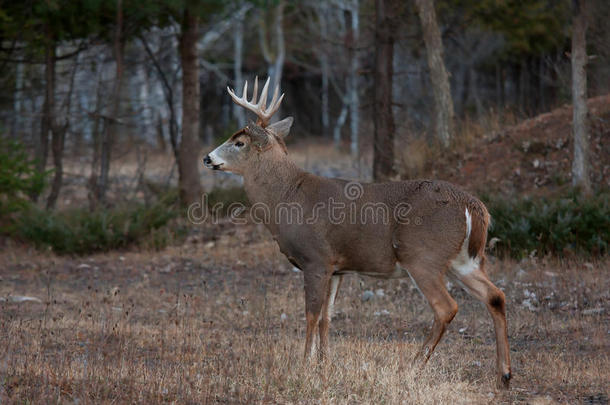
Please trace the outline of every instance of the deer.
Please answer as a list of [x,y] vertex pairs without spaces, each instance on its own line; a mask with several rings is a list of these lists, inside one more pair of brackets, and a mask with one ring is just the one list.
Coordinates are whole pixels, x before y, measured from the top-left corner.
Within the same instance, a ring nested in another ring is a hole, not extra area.
[[[291,116],[271,124],[271,119],[280,107],[285,94],[279,95],[279,84],[275,88],[272,98],[268,105],[268,78],[258,98],[258,77],[254,82],[252,98],[248,101],[248,84],[246,80],[241,98],[227,86],[227,90],[234,103],[257,115],[256,123],[252,121],[203,158],[204,167],[241,175],[246,194],[251,203],[271,207],[265,225],[289,262],[303,272],[306,316],[305,360],[316,357],[321,361],[330,356],[328,337],[333,308],[344,274],[356,274],[385,279],[409,277],[425,298],[434,313],[433,323],[428,336],[414,358],[415,362],[425,366],[458,310],[458,305],[446,288],[446,276],[454,279],[472,296],[485,305],[493,321],[496,341],[496,383],[498,387],[509,389],[511,372],[504,293],[491,282],[485,269],[486,259],[485,251],[490,214],[480,200],[453,184],[435,180],[413,180],[378,183],[360,183],[314,175],[298,167],[289,157],[285,140],[294,121]],[[371,206],[402,215],[392,215],[372,221],[370,216],[330,215],[337,207],[364,212]],[[301,209],[307,220],[294,221],[272,208],[291,203]]]

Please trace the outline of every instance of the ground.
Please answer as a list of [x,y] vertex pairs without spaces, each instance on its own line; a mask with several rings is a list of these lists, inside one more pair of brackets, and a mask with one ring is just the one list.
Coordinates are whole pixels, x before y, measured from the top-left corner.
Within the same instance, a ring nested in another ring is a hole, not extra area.
[[340,290],[331,328],[331,359],[320,365],[302,363],[305,329],[302,275],[286,261],[261,225],[225,225],[202,229],[182,246],[154,252],[136,250],[83,257],[60,257],[9,243],[0,255],[0,403],[143,403],[160,402],[189,403],[565,403],[607,404],[610,396],[608,374],[610,367],[610,259],[591,261],[527,260],[520,262],[490,258],[490,277],[506,294],[514,378],[509,392],[494,389],[495,347],[491,321],[484,307],[453,285],[451,291],[461,308],[425,369],[418,371],[410,362],[431,325],[432,312],[409,280],[378,280],[348,275]]
[[[434,177],[439,177],[478,192],[498,192],[509,195],[517,194],[546,195],[555,193],[570,186],[573,150],[572,135],[572,105],[565,105],[551,111],[523,121],[514,126],[495,128],[490,124],[486,124],[488,130],[468,144],[466,148],[459,148],[447,159],[442,159],[430,169]],[[590,139],[590,175],[593,183],[598,187],[610,187],[610,94],[588,99]]]
[[[450,289],[461,308],[425,369],[412,368],[411,360],[432,324],[432,312],[409,280],[382,281],[348,275],[340,290],[331,328],[331,357],[321,365],[303,363],[305,321],[302,272],[294,271],[261,225],[235,225],[223,223],[195,228],[184,244],[155,252],[136,249],[81,257],[60,256],[9,241],[0,241],[0,403],[260,403],[539,403],[607,404],[610,396],[610,259],[529,259],[519,262],[491,257],[488,269],[492,280],[506,292],[513,375],[512,388],[506,392],[494,388],[495,344],[490,318],[483,307],[454,285]],[[514,194],[550,194],[570,182],[570,107],[563,107],[505,130],[488,131],[431,163],[421,176],[450,180],[470,190]],[[175,167],[170,154],[152,151],[149,147],[120,147],[114,155],[110,201],[145,200],[156,188],[175,183]],[[288,146],[298,165],[323,175],[366,180],[371,156],[365,155],[359,163],[322,141],[299,141],[298,137]],[[610,95],[589,100],[592,120],[593,178],[597,186],[608,187],[610,179]],[[87,154],[67,153],[65,185],[59,203],[60,209],[87,206]],[[235,177],[201,170],[205,189],[239,182]]]

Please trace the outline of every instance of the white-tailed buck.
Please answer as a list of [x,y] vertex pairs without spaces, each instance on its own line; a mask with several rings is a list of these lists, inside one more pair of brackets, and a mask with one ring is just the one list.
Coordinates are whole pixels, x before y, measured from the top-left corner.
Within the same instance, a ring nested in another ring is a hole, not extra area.
[[[306,306],[306,331],[305,356],[311,357],[317,348],[321,359],[328,354],[328,333],[333,305],[343,274],[354,273],[382,278],[410,277],[428,301],[434,313],[432,329],[416,358],[427,361],[458,310],[458,305],[446,289],[445,275],[451,275],[473,296],[485,304],[493,320],[497,347],[497,384],[508,389],[511,376],[504,293],[489,280],[484,267],[487,232],[490,217],[483,203],[456,186],[442,181],[418,180],[373,184],[363,184],[316,176],[299,168],[288,158],[285,140],[294,119],[290,117],[270,125],[271,118],[282,102],[277,86],[271,101],[267,106],[268,79],[257,102],[258,83],[255,79],[252,100],[247,101],[247,82],[241,98],[228,88],[233,101],[256,114],[259,120],[244,127],[204,158],[205,167],[232,172],[243,176],[245,189],[250,202],[269,207],[266,225],[288,260],[303,271]],[[276,210],[278,206],[298,207],[300,215],[286,216],[286,211]]]

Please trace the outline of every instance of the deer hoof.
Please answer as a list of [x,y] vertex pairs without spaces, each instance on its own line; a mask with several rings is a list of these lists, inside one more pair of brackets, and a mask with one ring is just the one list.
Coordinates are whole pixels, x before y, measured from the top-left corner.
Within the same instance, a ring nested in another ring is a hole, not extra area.
[[502,375],[501,376],[498,386],[502,389],[509,389],[510,387],[510,380],[512,376],[510,372],[509,372]]

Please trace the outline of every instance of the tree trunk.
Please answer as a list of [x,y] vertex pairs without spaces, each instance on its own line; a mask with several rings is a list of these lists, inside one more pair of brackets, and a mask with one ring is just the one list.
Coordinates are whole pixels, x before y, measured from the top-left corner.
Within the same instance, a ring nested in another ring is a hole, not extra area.
[[[91,166],[91,172],[88,184],[88,193],[89,207],[90,211],[94,211],[97,207],[98,203],[97,194],[98,187],[97,184],[99,176],[99,165],[101,150],[101,133],[103,133],[105,129],[105,120],[104,120],[96,115],[93,119],[92,139],[93,151]],[[98,72],[98,79],[95,103],[95,110],[96,114],[100,110],[102,101],[100,80],[101,72]]]
[[[281,84],[283,69],[286,54],[283,27],[283,21],[285,2],[281,0],[274,11],[274,20],[273,25],[275,41],[275,48],[273,51],[267,37],[267,30],[264,18],[261,18],[259,28],[259,37],[262,53],[265,60],[268,65],[268,74],[272,79],[271,83],[272,87],[270,93],[272,94],[276,86]],[[271,122],[275,122],[281,114],[281,109],[272,117]]]
[[376,0],[375,51],[374,88],[374,104],[373,108],[374,138],[373,177],[375,181],[388,181],[394,174],[393,166],[394,160],[393,146],[395,128],[392,110],[393,59],[394,38],[392,33],[393,29],[391,17],[393,13],[391,6],[393,0]]
[[450,85],[443,57],[443,47],[441,36],[436,17],[433,0],[416,0],[416,4],[419,14],[422,26],[423,35],[427,53],[427,58],[432,86],[435,105],[435,124],[436,136],[444,147],[448,146],[451,139],[453,128],[454,111]]
[[537,113],[546,112],[546,102],[545,85],[546,69],[545,71],[544,57],[540,57],[538,60],[539,69],[538,78],[538,83],[539,87],[538,91],[539,95],[539,102],[538,109]]
[[342,128],[345,123],[347,117],[348,111],[348,104],[344,102],[342,105],[341,111],[336,121],[333,131],[333,140],[335,149],[339,149],[341,145],[341,132]]
[[[46,29],[48,42],[45,48],[45,93],[42,111],[41,128],[40,137],[36,149],[36,171],[41,174],[46,170],[48,151],[49,136],[51,132],[53,115],[55,100],[55,83],[55,43],[51,36],[50,31]],[[35,202],[38,201],[39,193],[35,192],[30,195],[31,200]]]
[[526,84],[527,82],[526,63],[523,59],[520,63],[519,74],[519,95],[518,101],[519,109],[521,113],[526,114]]
[[73,64],[72,71],[70,78],[68,90],[65,100],[65,116],[62,124],[59,124],[59,119],[57,115],[60,111],[52,111],[53,115],[51,128],[52,132],[52,148],[54,167],[54,177],[50,193],[47,200],[47,209],[51,209],[55,207],[57,201],[63,184],[63,155],[66,135],[70,124],[70,110],[76,72],[79,65],[79,57],[77,56]]
[[[244,19],[240,18],[236,23],[234,29],[234,61],[233,65],[234,75],[234,88],[239,92],[243,87],[242,67],[243,47],[243,39],[244,33],[243,29]],[[234,103],[233,104],[233,115],[237,123],[240,128],[246,126],[246,118],[244,109],[240,106]]]
[[359,39],[359,0],[352,0],[350,9],[351,19],[351,35],[352,37],[350,53],[350,69],[349,76],[350,88],[349,92],[350,126],[350,132],[351,136],[350,149],[352,157],[358,157],[359,153],[359,109],[358,76],[358,66],[359,68],[357,48]]
[[587,62],[586,43],[586,35],[587,25],[585,9],[586,0],[573,0],[573,17],[571,62],[572,70],[572,92],[573,114],[574,155],[572,167],[572,183],[574,187],[579,187],[584,194],[591,194],[591,185],[589,177],[589,160],[588,127],[587,88],[587,83],[586,66]]
[[[102,130],[98,132],[99,125],[96,121],[96,132],[99,134],[96,141],[94,138],[94,148],[99,148],[94,151],[94,157],[92,167],[92,172],[89,184],[91,190],[89,201],[91,210],[95,210],[99,204],[105,205],[106,199],[106,192],[108,188],[112,148],[118,134],[120,101],[123,72],[123,61],[125,42],[122,30],[123,26],[123,9],[122,0],[117,0],[117,7],[116,24],[113,43],[113,54],[115,61],[115,77],[112,95],[112,106],[106,117],[102,117]],[[98,163],[99,165],[99,175],[98,172]]]
[[182,68],[182,136],[178,151],[179,191],[182,204],[189,205],[199,200],[202,192],[199,177],[198,159],[200,146],[199,141],[199,111],[200,107],[199,92],[199,76],[197,56],[198,22],[197,17],[193,15],[187,6],[184,12],[179,48]]
[[157,148],[163,152],[167,152],[167,146],[165,138],[164,131],[163,119],[161,115],[161,113],[157,113],[157,123],[156,127],[157,141]]
[[105,197],[109,181],[109,174],[112,148],[118,134],[118,124],[120,101],[120,96],[122,85],[123,68],[124,40],[122,32],[123,16],[122,0],[117,0],[117,10],[115,36],[113,50],[116,67],[116,72],[113,93],[113,100],[112,109],[106,131],[103,132],[101,148],[100,175],[97,187],[97,198],[99,203],[105,203]]
[[[170,142],[174,156],[177,162],[179,160],[178,149],[178,135],[179,129],[175,109],[173,88],[161,65],[161,61],[157,58],[143,36],[139,37],[145,50],[152,62],[161,82],[163,94],[168,109],[169,115],[168,130]],[[164,49],[165,45],[163,40],[161,43],[160,49]],[[160,125],[162,125],[162,118],[160,113],[159,115]]]
[[[329,134],[330,123],[329,108],[329,81],[330,71],[328,50],[325,44],[318,52],[322,77],[321,90],[321,113],[322,135],[326,138]],[[316,8],[318,18],[320,26],[320,34],[322,41],[328,41],[328,2],[322,1]]]
[[47,209],[52,209],[55,207],[63,182],[63,154],[65,142],[65,135],[69,125],[67,124],[60,126],[54,126],[52,133],[52,149],[54,168],[54,176],[50,193],[47,199]]
[[15,88],[13,104],[13,114],[12,131],[11,131],[13,138],[17,139],[19,135],[22,131],[21,124],[22,104],[23,94],[24,72],[24,63],[18,62],[16,66],[15,73]]
[[[47,117],[46,123],[47,127],[46,131],[45,142],[48,142],[48,131],[52,136],[52,149],[54,164],[54,178],[52,184],[52,189],[47,201],[47,208],[52,208],[58,196],[62,181],[63,169],[62,163],[63,141],[63,134],[57,131],[55,122],[56,118],[55,103],[55,72],[56,68],[55,47],[55,43],[50,43],[47,47],[45,54],[46,89],[45,92],[45,109],[44,113]],[[49,147],[45,144],[45,148]],[[45,166],[46,164],[46,156],[45,158]]]

